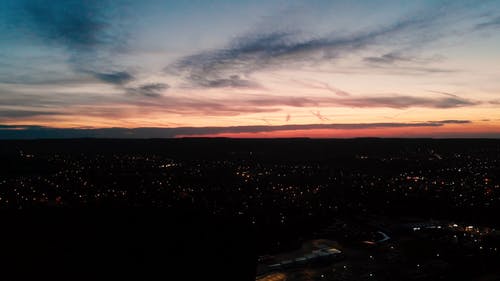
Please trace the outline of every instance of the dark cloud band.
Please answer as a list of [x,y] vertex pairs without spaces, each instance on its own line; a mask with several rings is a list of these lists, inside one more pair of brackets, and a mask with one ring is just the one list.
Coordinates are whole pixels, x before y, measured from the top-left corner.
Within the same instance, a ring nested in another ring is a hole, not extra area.
[[228,133],[253,133],[304,130],[315,130],[319,129],[344,130],[374,129],[381,128],[404,128],[427,127],[440,127],[449,124],[467,124],[472,122],[468,120],[445,120],[441,121],[433,121],[414,123],[361,123],[339,124],[306,124],[302,125],[256,126],[240,126],[218,127],[188,127],[166,128],[132,128],[134,129],[120,128],[86,129],[68,129],[33,126],[0,125],[0,139],[25,139],[48,138],[171,138],[181,136],[214,135]]

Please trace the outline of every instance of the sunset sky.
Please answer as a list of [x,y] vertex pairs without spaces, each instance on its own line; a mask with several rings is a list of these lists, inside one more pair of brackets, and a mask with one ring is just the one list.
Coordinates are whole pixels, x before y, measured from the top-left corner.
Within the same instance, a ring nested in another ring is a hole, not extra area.
[[2,0],[0,4],[0,138],[119,137],[179,137],[202,136],[255,137],[500,137],[500,1],[293,1],[235,1],[167,1],[153,0],[131,1],[83,0],[78,1]]

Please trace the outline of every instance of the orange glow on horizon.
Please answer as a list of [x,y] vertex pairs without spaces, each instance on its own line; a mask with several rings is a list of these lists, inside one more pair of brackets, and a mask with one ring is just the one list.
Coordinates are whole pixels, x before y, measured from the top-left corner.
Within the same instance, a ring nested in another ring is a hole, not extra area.
[[477,125],[473,126],[461,125],[447,125],[439,127],[416,127],[394,128],[349,129],[322,129],[300,130],[288,130],[264,132],[232,133],[211,134],[201,135],[178,135],[177,138],[186,137],[216,137],[239,138],[327,138],[351,138],[364,137],[407,138],[430,137],[465,137],[484,134],[500,133],[500,126],[486,125]]

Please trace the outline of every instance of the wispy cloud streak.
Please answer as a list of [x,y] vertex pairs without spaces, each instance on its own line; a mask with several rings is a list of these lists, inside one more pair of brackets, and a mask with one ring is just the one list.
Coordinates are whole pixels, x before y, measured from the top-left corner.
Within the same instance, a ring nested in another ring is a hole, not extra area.
[[[429,11],[426,13],[413,16],[388,25],[346,35],[341,35],[337,32],[333,32],[328,35],[314,38],[307,38],[301,32],[277,31],[261,34],[254,33],[241,36],[233,41],[225,48],[202,52],[182,58],[173,64],[166,67],[167,72],[180,75],[195,86],[210,86],[209,81],[225,80],[235,75],[244,75],[266,68],[315,63],[327,60],[332,60],[341,56],[362,50],[369,46],[400,38],[399,43],[405,45],[422,44],[430,38],[418,38],[418,33],[428,29],[437,18],[436,12]],[[368,58],[368,60],[380,62],[386,61],[405,60],[403,56],[390,53],[380,58]],[[417,34],[411,41],[404,36],[409,33]],[[241,85],[230,85],[237,87]]]
[[126,91],[131,95],[148,97],[153,98],[157,98],[162,96],[162,93],[170,87],[168,84],[164,83],[148,83],[150,84],[145,84],[138,87],[132,88],[127,88]]

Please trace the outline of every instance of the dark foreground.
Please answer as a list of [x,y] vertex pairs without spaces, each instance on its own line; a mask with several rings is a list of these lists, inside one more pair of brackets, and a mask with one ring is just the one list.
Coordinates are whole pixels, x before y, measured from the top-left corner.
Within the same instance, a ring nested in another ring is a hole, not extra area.
[[4,274],[13,275],[20,281],[24,277],[58,280],[91,280],[105,277],[111,280],[263,280],[444,280],[499,280],[500,275],[496,265],[500,262],[500,219],[496,214],[500,213],[500,140],[403,140],[393,139],[321,140],[295,139],[271,140],[192,139],[158,140],[88,140],[0,141],[0,222],[0,265]]
[[186,211],[172,212],[164,210],[140,209],[45,209],[14,211],[3,211],[0,215],[1,226],[0,239],[0,263],[2,280],[236,280],[254,280],[256,255],[250,228],[239,221]]

